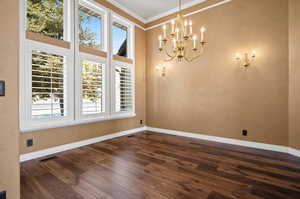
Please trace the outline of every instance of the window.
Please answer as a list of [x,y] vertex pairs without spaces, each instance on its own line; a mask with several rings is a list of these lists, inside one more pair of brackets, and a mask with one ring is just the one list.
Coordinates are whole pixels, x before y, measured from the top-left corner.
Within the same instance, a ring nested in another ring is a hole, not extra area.
[[98,13],[81,4],[79,6],[79,37],[80,45],[93,48],[99,50],[103,49],[103,44],[102,37],[103,39],[102,33],[103,31],[102,18],[101,14]]
[[115,86],[114,84],[115,90],[115,112],[131,112],[132,110],[132,97],[132,74],[130,69],[130,65],[126,65],[122,63],[117,63],[114,68],[114,74]]
[[26,20],[27,27],[27,31],[35,33],[40,33],[46,36],[62,40],[64,39],[64,0],[27,0],[27,16]]
[[119,24],[121,23],[114,22],[112,26],[113,47],[113,54],[116,55],[126,57],[128,57],[128,29],[126,26]]
[[81,82],[82,88],[81,96],[82,114],[85,115],[97,114],[102,113],[105,111],[104,95],[104,64],[99,63],[87,60],[82,60],[81,64],[82,70],[82,78]]
[[65,84],[66,78],[65,60],[64,56],[52,54],[37,50],[33,50],[32,53],[32,115],[32,119],[37,119],[54,118],[65,117],[67,114],[67,109],[66,96],[65,94],[67,89]]
[[[20,123],[21,131],[28,131],[106,120],[117,118],[134,117],[134,57],[132,52],[132,31],[133,25],[129,22],[116,15],[93,0],[25,0],[23,5],[24,11],[22,22],[24,28],[21,40],[22,54],[20,71],[21,75],[20,94]],[[108,36],[109,32],[113,35]]]

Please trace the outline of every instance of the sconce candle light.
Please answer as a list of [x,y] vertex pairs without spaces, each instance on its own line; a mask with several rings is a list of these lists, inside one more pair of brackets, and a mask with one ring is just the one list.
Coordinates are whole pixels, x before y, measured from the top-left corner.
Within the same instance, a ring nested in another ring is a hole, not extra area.
[[251,55],[248,53],[244,53],[244,55],[243,53],[244,57],[243,59],[240,53],[236,53],[235,58],[241,65],[245,67],[249,67],[256,56],[256,51],[253,50],[251,54]]
[[156,69],[159,73],[160,71],[161,76],[163,76],[163,78],[166,74],[166,67],[163,65],[158,65],[157,67],[156,65]]

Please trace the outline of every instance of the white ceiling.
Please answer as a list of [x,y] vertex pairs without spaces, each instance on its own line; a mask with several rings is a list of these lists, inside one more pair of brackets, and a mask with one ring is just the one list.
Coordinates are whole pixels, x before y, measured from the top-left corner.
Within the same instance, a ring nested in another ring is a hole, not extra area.
[[[149,22],[151,21],[167,15],[173,13],[178,10],[178,0],[107,0],[118,7],[122,8],[130,14],[144,22]],[[182,0],[182,7],[183,9],[200,3],[205,1],[207,0]]]

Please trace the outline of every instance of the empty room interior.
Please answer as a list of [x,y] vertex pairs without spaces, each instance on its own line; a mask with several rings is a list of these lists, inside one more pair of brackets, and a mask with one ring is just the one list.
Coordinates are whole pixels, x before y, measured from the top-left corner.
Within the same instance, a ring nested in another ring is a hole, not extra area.
[[300,199],[300,0],[0,0],[0,113],[0,199]]

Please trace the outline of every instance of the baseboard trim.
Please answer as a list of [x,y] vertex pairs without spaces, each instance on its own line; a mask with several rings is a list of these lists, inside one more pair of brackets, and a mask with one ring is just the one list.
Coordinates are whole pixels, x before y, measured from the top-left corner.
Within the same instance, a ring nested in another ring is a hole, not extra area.
[[173,130],[158,128],[151,127],[148,126],[145,128],[149,131],[155,132],[172,135],[188,137],[193,138],[200,139],[217,142],[229,144],[242,146],[254,148],[259,149],[267,150],[285,153],[300,157],[300,151],[293,148],[288,147],[284,146],[269,144],[262,143],[249,141],[244,141],[236,139],[226,138],[201,134],[188,132]]
[[49,155],[77,148],[88,145],[107,140],[119,137],[133,134],[141,132],[147,130],[147,127],[143,127],[139,128],[123,131],[103,136],[85,140],[68,144],[63,145],[50,148],[25,154],[21,155],[20,156],[20,162],[24,162],[30,160],[43,157]]
[[43,157],[49,155],[77,148],[88,145],[107,140],[119,137],[133,134],[145,131],[148,131],[160,133],[172,135],[187,137],[199,139],[211,141],[223,143],[248,147],[259,149],[281,152],[289,154],[300,157],[300,150],[295,149],[290,147],[261,143],[248,141],[244,141],[236,139],[226,138],[195,133],[181,131],[157,128],[146,126],[144,127],[138,128],[119,132],[99,137],[94,138],[72,143],[54,147],[21,155],[20,156],[20,162],[24,162],[30,160]]
[[300,157],[300,150],[295,149],[293,148],[289,148],[289,152],[288,153],[295,156]]

